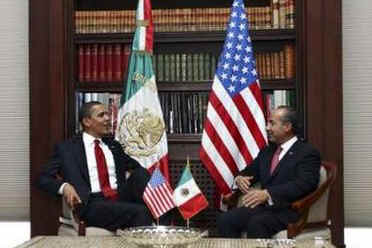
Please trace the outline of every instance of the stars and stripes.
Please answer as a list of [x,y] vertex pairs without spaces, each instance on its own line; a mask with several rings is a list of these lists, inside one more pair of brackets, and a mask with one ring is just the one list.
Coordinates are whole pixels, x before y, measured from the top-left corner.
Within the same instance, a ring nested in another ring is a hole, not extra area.
[[144,192],[143,199],[155,218],[158,218],[165,213],[175,207],[175,204],[172,197],[173,191],[168,182],[166,181],[159,168],[157,167],[154,171],[146,187]]
[[259,151],[267,144],[267,140],[262,98],[260,86],[256,69],[256,63],[253,54],[252,43],[249,34],[249,28],[245,11],[243,0],[234,0],[232,7],[223,50],[220,56],[209,99],[207,115],[205,122],[202,140],[202,147],[200,151],[200,156],[202,161],[215,181],[219,191],[223,194],[230,193],[235,175],[240,171],[256,157]]

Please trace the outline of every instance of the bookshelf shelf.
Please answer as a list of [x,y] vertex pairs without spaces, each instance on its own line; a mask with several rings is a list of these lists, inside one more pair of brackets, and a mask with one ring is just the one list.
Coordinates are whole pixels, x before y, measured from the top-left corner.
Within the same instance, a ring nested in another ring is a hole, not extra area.
[[200,144],[201,140],[202,134],[167,134],[167,138],[169,143],[174,144]]
[[[165,43],[172,42],[170,43],[187,42],[209,42],[214,41],[223,42],[226,35],[226,31],[212,32],[202,32],[193,31],[189,32],[163,32],[154,34],[154,39],[156,43]],[[103,34],[102,33],[98,34],[77,34],[73,37],[76,44],[83,44],[106,43],[130,43],[133,37],[133,33],[107,33]],[[264,41],[287,40],[296,40],[296,29],[269,29],[267,30],[251,30],[251,37],[253,41]]]
[[[158,80],[157,85],[159,91],[207,91],[211,90],[212,83],[211,81],[205,82],[188,82],[182,83],[174,82],[159,82]],[[119,81],[119,82],[81,82],[76,83],[77,85],[76,90],[82,92],[102,92],[121,93],[123,89],[123,82]],[[261,88],[264,90],[281,90],[283,89],[288,90],[295,89],[295,79],[290,79],[288,80],[260,80]]]

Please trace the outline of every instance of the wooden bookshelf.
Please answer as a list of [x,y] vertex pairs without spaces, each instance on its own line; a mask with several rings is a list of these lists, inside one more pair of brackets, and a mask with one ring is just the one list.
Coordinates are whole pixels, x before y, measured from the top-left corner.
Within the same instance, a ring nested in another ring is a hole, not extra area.
[[[335,161],[339,166],[339,175],[336,186],[333,190],[335,211],[332,217],[332,234],[334,244],[340,247],[344,246],[343,229],[344,225],[343,208],[343,145],[342,120],[341,25],[341,0],[324,1],[320,0],[307,1],[300,0],[296,2],[296,29],[277,29],[251,30],[251,36],[255,51],[279,52],[287,43],[294,45],[296,66],[295,77],[290,79],[260,80],[263,91],[282,90],[293,90],[296,94],[296,106],[303,124],[302,135],[320,150],[325,160]],[[123,81],[109,82],[77,82],[77,46],[95,44],[131,44],[134,33],[75,34],[74,29],[74,11],[79,10],[89,11],[102,10],[135,10],[138,1],[96,0],[57,0],[46,3],[40,0],[30,1],[30,81],[31,115],[31,183],[36,180],[42,164],[46,162],[50,155],[54,144],[73,135],[75,131],[75,93],[80,92],[100,92],[121,93],[123,86]],[[213,31],[207,32],[191,31],[189,32],[163,32],[155,33],[154,53],[207,52],[218,56],[222,47],[225,36],[224,31]],[[60,211],[60,201],[52,199],[31,186],[31,235],[56,234],[58,217]],[[187,153],[192,159],[198,165],[201,134],[168,134],[170,163],[172,173],[176,173]],[[194,8],[213,8],[230,7],[232,1],[188,1],[152,0],[153,9]],[[158,81],[158,91],[163,92],[208,92],[211,88],[212,80],[197,80],[188,82]],[[253,7],[270,6],[271,0],[246,1],[246,6]],[[216,217],[214,213],[208,212],[198,220],[202,225],[208,222],[208,227],[214,225],[210,218]],[[211,183],[207,183],[209,192]]]

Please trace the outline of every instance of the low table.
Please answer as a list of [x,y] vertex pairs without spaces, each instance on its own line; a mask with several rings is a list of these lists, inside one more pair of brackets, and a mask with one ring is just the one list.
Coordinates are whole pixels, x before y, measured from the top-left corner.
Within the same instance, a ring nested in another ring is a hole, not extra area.
[[[128,243],[122,238],[117,236],[109,237],[99,237],[97,236],[81,237],[47,236],[38,236],[15,248],[99,248],[103,247],[118,248],[136,248],[136,246]],[[190,245],[193,248],[257,248],[261,247],[259,241],[254,239],[231,239],[209,238],[204,238],[196,244]],[[296,248],[314,248],[314,240],[309,240],[305,241],[296,241]],[[334,246],[328,242],[325,242],[323,248],[334,248]]]

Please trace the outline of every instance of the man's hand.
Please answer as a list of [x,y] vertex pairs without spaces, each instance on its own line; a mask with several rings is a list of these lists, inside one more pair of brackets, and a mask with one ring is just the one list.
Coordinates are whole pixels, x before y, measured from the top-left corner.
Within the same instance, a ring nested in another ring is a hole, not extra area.
[[251,181],[253,178],[253,176],[249,176],[243,177],[245,176],[237,176],[236,179],[236,184],[242,193],[248,193],[248,192],[250,189]]
[[252,189],[243,195],[242,201],[243,205],[243,206],[253,208],[265,202],[269,199],[269,193],[265,190],[256,189]]
[[75,205],[81,203],[81,200],[79,196],[75,190],[73,186],[67,183],[66,184],[63,189],[63,196],[65,199],[70,208],[74,209]]

